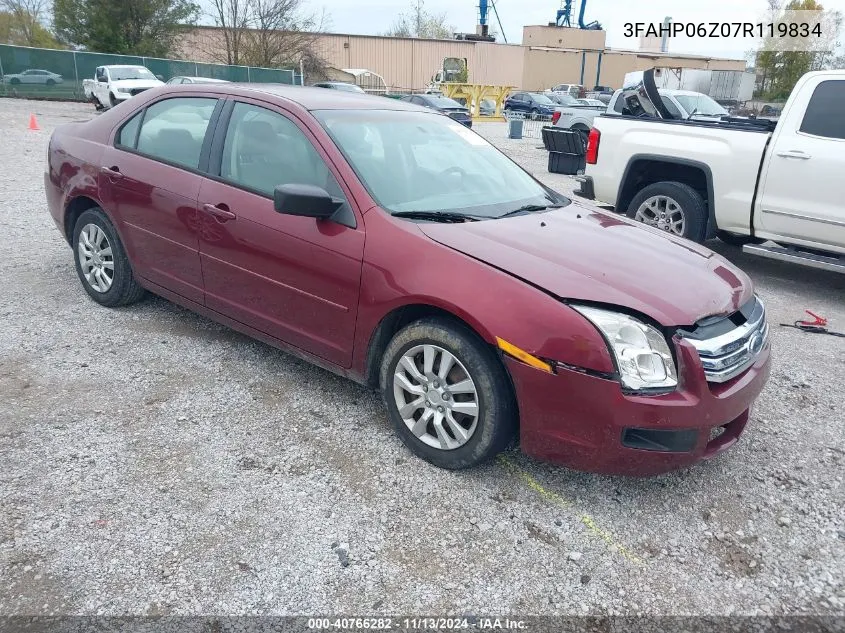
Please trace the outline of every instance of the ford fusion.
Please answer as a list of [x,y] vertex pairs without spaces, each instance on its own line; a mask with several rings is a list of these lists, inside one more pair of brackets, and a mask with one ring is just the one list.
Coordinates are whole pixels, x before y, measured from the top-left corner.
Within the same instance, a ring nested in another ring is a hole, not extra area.
[[213,84],[156,88],[88,122],[63,125],[51,137],[45,184],[51,215],[72,249],[75,267],[84,290],[103,307],[127,306],[151,292],[353,380],[379,389],[396,432],[413,453],[440,467],[459,470],[489,459],[518,439],[524,453],[581,470],[632,475],[654,475],[718,455],[738,441],[769,372],[769,344],[765,310],[745,274],[708,249],[575,203],[542,185],[478,135],[454,120],[413,104],[377,97],[317,89]]

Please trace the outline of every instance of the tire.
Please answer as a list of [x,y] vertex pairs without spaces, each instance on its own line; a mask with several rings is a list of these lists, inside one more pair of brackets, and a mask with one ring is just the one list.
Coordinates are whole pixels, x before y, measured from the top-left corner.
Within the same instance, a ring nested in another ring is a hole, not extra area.
[[754,243],[756,244],[763,243],[762,239],[753,237],[749,235],[742,235],[719,230],[717,233],[717,237],[723,242],[730,245],[740,247],[746,244]]
[[[691,187],[683,183],[665,181],[652,184],[644,188],[636,194],[629,205],[626,216],[665,231],[702,244],[706,237],[708,214],[706,203],[700,194]],[[655,217],[654,221],[648,221],[637,215],[640,209],[646,218]],[[678,215],[683,219],[680,225],[676,222]],[[659,217],[664,211],[667,217]],[[661,198],[667,202],[661,203]]]
[[[452,470],[469,468],[489,460],[507,447],[516,435],[518,412],[511,385],[502,364],[490,348],[473,332],[465,326],[445,318],[427,318],[410,324],[396,334],[385,350],[380,373],[380,386],[389,416],[399,437],[414,454],[438,467]],[[417,387],[421,384],[406,368],[407,358],[414,354],[417,375],[424,377],[426,347],[435,349],[430,375],[423,379],[431,388],[427,395],[421,390],[413,393],[403,389],[402,384]],[[455,361],[446,375],[445,385],[438,376],[444,351],[452,355]],[[419,400],[422,404],[400,413],[399,401],[410,403]],[[447,387],[463,384],[463,390],[452,393]],[[475,418],[461,411],[472,411],[472,402],[476,405]],[[454,431],[456,423],[464,430],[464,438]],[[474,387],[474,393],[468,393],[467,378]],[[434,426],[438,421],[444,430],[439,434]],[[426,397],[432,397],[432,407],[424,403]],[[438,407],[450,417],[451,422],[438,412]],[[408,424],[417,425],[417,435],[412,431]],[[396,379],[397,371],[404,377],[404,382]]]
[[[85,290],[94,301],[106,307],[115,307],[127,305],[137,302],[144,296],[145,292],[135,278],[127,254],[114,227],[102,209],[96,207],[84,211],[76,221],[72,236],[72,243],[76,272]],[[82,251],[92,252],[91,245],[100,251],[110,248],[110,255],[99,253],[94,261],[102,262],[102,269],[98,275],[95,267],[83,263],[84,258],[90,265],[91,261]],[[109,270],[112,274],[110,283],[106,288],[103,279],[107,279]],[[92,278],[86,277],[86,273]]]
[[49,79],[46,81],[46,85],[49,86],[53,86],[56,84],[55,80],[51,79]]
[[8,82],[12,85],[19,85],[21,82],[19,78],[13,78]]
[[109,96],[110,107],[114,108],[115,107],[119,104],[119,102],[116,98],[113,93],[110,93]]

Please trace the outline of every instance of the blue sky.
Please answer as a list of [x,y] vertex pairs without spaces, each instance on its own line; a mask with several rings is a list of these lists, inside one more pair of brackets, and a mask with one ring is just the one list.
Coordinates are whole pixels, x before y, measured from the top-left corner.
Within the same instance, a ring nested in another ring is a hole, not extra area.
[[[616,48],[638,48],[638,38],[625,38],[623,33],[625,22],[661,23],[666,16],[672,16],[676,22],[714,22],[759,21],[765,14],[767,4],[765,0],[649,0],[638,2],[634,0],[587,0],[585,21],[599,20],[608,32],[607,44]],[[311,10],[318,10],[324,7],[331,20],[329,31],[358,34],[380,34],[388,29],[398,14],[408,9],[411,0],[304,0],[304,5]],[[508,42],[520,42],[523,24],[546,24],[554,19],[561,0],[495,0]],[[736,57],[743,57],[745,52],[755,46],[753,40],[732,40],[701,38],[677,38],[670,41],[670,52]],[[445,13],[449,24],[458,31],[473,32],[477,21],[478,0],[425,0],[426,10],[433,13]],[[825,8],[841,10],[845,14],[845,0],[822,0]]]

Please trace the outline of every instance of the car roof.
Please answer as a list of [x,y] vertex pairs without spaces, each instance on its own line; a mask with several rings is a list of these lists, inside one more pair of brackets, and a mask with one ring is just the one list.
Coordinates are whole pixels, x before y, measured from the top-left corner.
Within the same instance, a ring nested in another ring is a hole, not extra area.
[[423,107],[408,102],[381,96],[342,91],[331,91],[317,87],[294,86],[281,84],[233,83],[219,83],[212,86],[208,84],[196,84],[168,85],[165,89],[169,94],[213,91],[237,96],[261,98],[261,95],[268,95],[296,104],[309,111],[320,110],[390,110],[429,111]]

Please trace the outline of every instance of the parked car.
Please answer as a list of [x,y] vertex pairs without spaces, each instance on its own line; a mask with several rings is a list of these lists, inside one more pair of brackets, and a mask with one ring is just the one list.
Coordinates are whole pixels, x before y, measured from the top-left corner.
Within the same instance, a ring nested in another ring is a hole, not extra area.
[[16,74],[7,74],[2,77],[2,83],[12,85],[26,84],[27,85],[42,85],[51,86],[59,83],[63,83],[63,77],[59,74],[50,71],[38,69],[29,69]]
[[614,89],[608,86],[602,86],[596,85],[592,91],[587,91],[584,95],[585,98],[596,99],[603,102],[605,104],[609,103],[615,91]]
[[96,67],[94,79],[84,79],[83,88],[86,98],[95,104],[98,109],[111,108],[148,89],[164,85],[163,81],[144,66],[116,65]]
[[547,93],[566,94],[575,98],[579,98],[584,96],[584,89],[583,85],[577,84],[559,84],[545,91]]
[[365,91],[358,85],[345,82],[319,82],[312,85],[315,87],[358,93],[365,93]]
[[[697,242],[716,236],[732,244],[743,244],[750,253],[845,273],[845,208],[840,181],[845,171],[845,117],[841,116],[845,95],[845,70],[810,72],[798,80],[778,122],[762,119],[711,121],[680,121],[663,103],[646,74],[642,88],[634,86],[625,99],[653,117],[599,116],[590,135],[582,194],[610,204],[634,219]],[[613,149],[603,153],[604,145]]]
[[576,99],[577,105],[581,105],[586,106],[599,108],[603,110],[606,109],[607,104],[602,101],[598,99],[588,98]]
[[50,139],[45,184],[50,214],[70,246],[83,291],[107,308],[134,303],[149,291],[337,373],[380,390],[395,431],[413,453],[443,468],[467,468],[493,457],[518,435],[523,452],[589,471],[643,475],[663,472],[718,455],[738,441],[770,370],[765,312],[747,275],[710,250],[570,200],[543,185],[481,137],[447,117],[406,102],[282,86],[218,84],[198,94],[179,85],[148,92],[89,121],[58,126]]
[[579,100],[572,96],[568,94],[548,93],[543,93],[545,96],[556,104],[560,106],[574,106],[578,105]]
[[760,116],[765,117],[777,118],[781,115],[782,109],[775,106],[768,105],[764,105],[761,109]]
[[185,76],[174,76],[166,82],[169,85],[196,84],[231,83],[226,80],[205,77]]
[[412,95],[405,95],[401,100],[417,105],[437,111],[451,118],[468,127],[472,128],[472,119],[468,108],[454,100],[443,96],[431,94],[414,94]]
[[507,97],[503,108],[506,114],[513,113],[522,114],[533,119],[544,117],[551,117],[556,110],[557,104],[548,97],[550,96],[541,93],[521,92],[514,92]]

